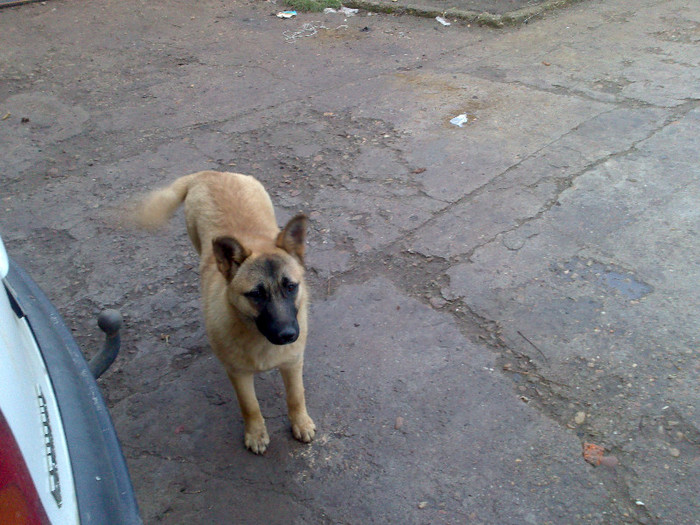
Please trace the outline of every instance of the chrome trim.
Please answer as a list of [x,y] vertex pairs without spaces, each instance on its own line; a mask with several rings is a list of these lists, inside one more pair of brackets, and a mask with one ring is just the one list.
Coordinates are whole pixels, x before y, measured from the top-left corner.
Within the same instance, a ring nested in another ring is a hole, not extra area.
[[48,406],[46,399],[39,385],[36,384],[37,396],[40,412],[40,417],[43,429],[44,440],[48,469],[50,491],[56,501],[59,508],[62,506],[62,500],[60,482],[56,457],[55,445],[51,428]]

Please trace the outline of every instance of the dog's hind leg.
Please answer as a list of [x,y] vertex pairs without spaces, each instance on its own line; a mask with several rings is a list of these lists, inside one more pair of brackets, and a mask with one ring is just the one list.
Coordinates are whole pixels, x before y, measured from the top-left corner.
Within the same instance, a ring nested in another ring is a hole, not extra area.
[[315,435],[316,428],[314,422],[309,416],[306,408],[303,381],[303,363],[298,363],[292,366],[280,368],[280,372],[282,376],[285,386],[289,418],[292,426],[292,430],[293,434],[296,439],[306,443],[311,442]]
[[245,429],[245,445],[248,449],[257,454],[264,453],[270,441],[262,414],[255,394],[254,383],[254,375],[251,373],[236,373],[228,372],[228,376],[234,387],[244,421]]

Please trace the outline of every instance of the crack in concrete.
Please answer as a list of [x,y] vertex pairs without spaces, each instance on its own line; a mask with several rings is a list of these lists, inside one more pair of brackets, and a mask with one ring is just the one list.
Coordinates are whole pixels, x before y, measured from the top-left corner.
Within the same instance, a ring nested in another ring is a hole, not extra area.
[[[558,185],[557,193],[545,202],[535,214],[525,218],[517,219],[517,225],[501,231],[456,257],[471,261],[475,252],[494,242],[500,237],[519,229],[523,226],[539,219],[557,205],[562,194],[572,187],[575,180],[613,159],[623,157],[637,150],[638,145],[648,140],[674,122],[696,108],[699,104],[694,100],[684,103],[679,110],[671,113],[660,126],[652,130],[644,137],[632,142],[627,148],[606,155],[588,164],[579,171],[564,177],[551,176],[543,177],[525,187],[534,187],[543,182],[553,181]],[[488,182],[477,188],[462,198],[439,211],[403,238],[406,242],[419,230],[435,222],[440,216],[445,215],[455,208],[486,192],[511,171],[517,168],[525,162],[534,158],[545,149],[566,137],[588,121],[584,121],[576,127],[497,175]],[[592,120],[603,114],[615,111],[614,108],[595,115],[588,120]],[[534,234],[527,238],[533,238]]]
[[[500,348],[493,349],[501,352],[498,362],[502,371],[508,373],[512,379],[522,374],[527,378],[526,382],[517,386],[518,391],[528,394],[520,398],[564,428],[570,428],[565,414],[559,413],[557,407],[573,407],[582,411],[586,409],[576,397],[567,395],[572,387],[546,378],[527,354],[518,351],[508,346],[507,342],[502,339]],[[631,518],[636,523],[647,525],[655,524],[657,521],[645,506],[639,506],[631,495],[629,484],[635,477],[635,473],[621,461],[613,472],[602,466],[598,467],[596,474],[610,494],[610,507],[616,509],[619,522],[629,523]],[[586,427],[578,427],[576,434],[582,445],[586,442],[595,442],[597,435],[583,429]],[[627,454],[614,447],[609,451],[619,458],[625,458]],[[621,507],[621,502],[626,502],[626,507]]]
[[[680,118],[684,116],[698,106],[696,101],[685,103],[682,111],[674,112],[666,118],[663,124],[651,131],[644,137],[634,142],[626,149],[611,153],[592,162],[574,174],[564,177],[549,176],[539,179],[527,186],[535,186],[543,182],[550,181],[557,182],[558,192],[551,198],[532,216],[519,220],[517,226],[501,231],[490,239],[476,246],[464,255],[470,261],[476,251],[490,244],[503,235],[518,230],[523,226],[539,219],[551,210],[554,206],[559,204],[560,197],[573,186],[576,179],[581,177],[613,159],[620,158],[637,151],[638,145],[650,139]],[[504,174],[511,169],[510,167]],[[535,237],[532,235],[527,238]]]
[[[456,207],[493,187],[508,173],[527,160],[534,157],[553,144],[574,133],[584,122],[504,171],[468,195],[437,212],[426,221],[382,248],[382,254],[377,258],[378,250],[353,257],[348,270],[331,276],[338,283],[349,281],[362,281],[371,274],[379,273],[389,278],[399,289],[433,307],[450,313],[465,336],[485,345],[498,355],[502,372],[512,377],[519,375],[528,379],[524,385],[520,385],[529,396],[524,398],[537,409],[564,428],[568,428],[568,418],[558,408],[580,403],[577,397],[568,392],[573,387],[547,378],[527,353],[518,351],[502,337],[499,323],[480,314],[461,299],[449,300],[436,304],[431,301],[441,290],[440,279],[444,280],[447,267],[466,258],[470,260],[476,251],[524,225],[539,219],[557,205],[562,194],[572,187],[577,179],[613,159],[625,157],[639,150],[639,146],[653,137],[677,120],[698,107],[698,101],[690,100],[670,112],[661,124],[625,148],[608,154],[588,163],[581,169],[565,177],[543,177],[532,184],[548,181],[557,182],[557,192],[533,215],[520,220],[516,226],[502,231],[463,254],[448,259],[410,251],[401,251],[400,247],[440,216],[448,213]],[[599,469],[598,475],[610,493],[610,507],[617,510],[617,519],[649,525],[658,522],[645,506],[638,505],[631,495],[630,482],[635,474],[622,464],[616,476]],[[690,443],[698,443],[700,434],[689,425],[683,425]],[[594,439],[594,435],[582,427],[577,434],[582,442]],[[594,115],[593,119],[618,108],[613,108]],[[416,279],[421,279],[422,285],[416,285]],[[626,454],[618,452],[623,459]]]
[[[435,222],[444,215],[448,214],[456,208],[464,204],[481,195],[493,187],[509,173],[523,165],[524,163],[537,157],[540,153],[563,139],[573,133],[583,125],[604,114],[614,111],[614,108],[601,112],[580,123],[574,128],[546,144],[496,175],[487,182],[476,188],[456,201],[451,202],[449,205],[435,213],[428,219],[404,237],[405,242],[409,240],[412,233],[417,233],[418,231]],[[468,259],[479,248],[485,246],[491,242],[501,234],[508,233],[522,226],[525,222],[522,223],[513,228],[503,231],[484,242],[476,246],[466,253]],[[609,155],[591,164],[572,176],[566,178],[573,180],[577,177],[584,174],[590,169],[608,160],[613,155]],[[550,199],[551,203],[547,208],[547,210],[551,208],[558,199],[561,192],[558,192],[556,199]],[[546,210],[541,210],[532,218],[541,216]],[[528,186],[535,185],[548,178],[543,178]]]

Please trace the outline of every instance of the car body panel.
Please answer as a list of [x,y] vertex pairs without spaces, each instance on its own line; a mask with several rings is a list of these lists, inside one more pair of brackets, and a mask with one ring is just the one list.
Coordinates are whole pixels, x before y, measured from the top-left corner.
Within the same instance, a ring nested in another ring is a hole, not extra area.
[[42,356],[36,344],[26,318],[18,318],[10,303],[7,293],[0,293],[0,393],[0,409],[19,447],[44,509],[51,523],[79,524],[77,505],[70,459],[61,417],[51,381]]
[[[21,344],[24,351],[0,354],[0,360],[9,375],[0,377],[0,391],[5,398],[1,405],[27,463],[47,461],[47,448],[36,444],[37,430],[23,430],[18,422],[21,416],[33,421],[36,412],[48,414],[53,437],[62,499],[61,507],[67,508],[72,497],[77,504],[77,514],[71,512],[51,523],[80,523],[84,525],[142,524],[127,467],[113,424],[99,388],[81,352],[57,311],[29,275],[6,254],[0,238],[0,273],[3,277],[0,287],[0,315],[10,318],[0,324],[0,332],[14,332],[16,339],[11,343],[8,335],[0,339],[3,346]],[[45,464],[42,475],[31,473],[40,494],[49,482]],[[23,386],[9,392],[4,379],[16,381]],[[34,371],[29,381],[16,376],[29,369]],[[16,403],[20,408],[9,408],[12,400],[17,401],[18,396],[24,399]],[[42,471],[36,463],[30,470]],[[49,484],[49,496],[55,500]],[[63,464],[70,459],[70,469]],[[42,501],[49,512],[50,505]],[[62,446],[67,453],[59,452]]]

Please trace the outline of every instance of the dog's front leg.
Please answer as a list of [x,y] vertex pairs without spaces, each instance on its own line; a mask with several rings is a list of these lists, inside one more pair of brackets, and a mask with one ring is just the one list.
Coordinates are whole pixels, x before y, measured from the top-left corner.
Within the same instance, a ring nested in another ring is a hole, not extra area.
[[245,429],[245,446],[254,453],[260,454],[264,453],[270,441],[265,424],[256,396],[254,386],[254,375],[251,373],[236,373],[228,372],[228,375],[234,387],[244,421]]
[[303,442],[307,443],[313,440],[316,428],[314,423],[307,413],[302,375],[303,363],[301,362],[291,366],[279,368],[285,385],[289,419],[292,426],[292,431],[295,438]]

